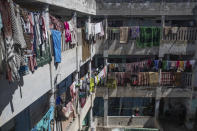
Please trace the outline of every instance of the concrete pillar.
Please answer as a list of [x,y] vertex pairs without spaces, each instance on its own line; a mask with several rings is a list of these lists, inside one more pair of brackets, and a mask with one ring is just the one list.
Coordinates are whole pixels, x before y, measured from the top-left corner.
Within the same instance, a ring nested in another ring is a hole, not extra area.
[[104,126],[108,126],[108,98],[104,98]]
[[95,57],[95,67],[98,68],[98,57]]
[[[91,64],[92,60],[92,43],[90,43],[90,56],[89,67],[89,71],[90,79],[92,76],[92,62]],[[91,104],[90,111],[90,127],[92,131],[94,129],[93,120],[93,105]],[[91,23],[91,16],[88,17],[88,22]],[[92,93],[90,97],[91,97],[91,103],[92,103]]]
[[[161,17],[161,21],[162,31],[163,32],[165,25],[165,16],[163,14]],[[162,41],[164,38],[164,34],[162,33]]]
[[[57,81],[53,79],[53,65],[51,61],[49,65],[50,69],[50,78],[51,92],[50,102],[50,106],[53,106],[55,109],[55,96],[56,98],[55,93],[56,84],[58,84],[54,81]],[[45,5],[44,10],[45,14],[44,19],[45,17],[45,22],[47,31],[50,31],[50,28],[49,24],[50,26],[49,20],[50,22],[49,17],[49,5]],[[56,122],[54,118],[54,125],[52,125],[52,129],[54,129],[54,131],[58,130],[57,129]],[[51,45],[49,42],[49,46]],[[49,41],[50,43],[50,40]]]

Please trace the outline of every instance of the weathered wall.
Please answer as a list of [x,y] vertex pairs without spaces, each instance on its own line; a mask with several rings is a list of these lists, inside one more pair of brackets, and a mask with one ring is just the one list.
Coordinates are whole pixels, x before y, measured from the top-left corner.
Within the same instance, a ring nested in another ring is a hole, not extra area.
[[72,10],[77,11],[88,14],[96,14],[96,4],[95,0],[71,0],[73,1],[67,0],[36,0],[36,1],[49,4],[53,6],[63,7],[64,8]]
[[[52,68],[51,66],[52,79],[50,76],[50,68],[49,64],[46,65],[37,69],[33,74],[31,73],[23,77],[23,80],[21,81],[21,85],[13,84],[8,82],[7,80],[3,79],[0,80],[0,127],[18,114],[30,105],[35,101],[46,93],[51,89],[51,79],[52,81],[53,86],[55,81],[57,78],[56,84],[58,84],[77,69],[76,51],[78,51],[78,63],[82,66],[86,61],[82,63],[81,61],[82,59],[82,48],[80,43],[79,42],[79,46],[72,49],[66,51],[62,53],[62,62],[56,67],[54,64],[54,60],[52,60]],[[79,41],[81,41],[81,37],[79,35]]]
[[155,96],[160,97],[179,98],[179,97],[186,98],[192,97],[191,96],[192,90],[190,89],[171,88],[165,87],[131,87],[118,87],[114,89],[109,89],[105,87],[100,87],[96,89],[96,97],[101,97],[105,98],[106,96],[111,97],[157,97]]
[[4,79],[2,80],[0,80],[0,126],[1,126],[22,111],[31,104],[47,92],[51,89],[50,80],[50,76],[49,65],[45,65],[44,67],[38,68],[34,73],[23,77],[22,84],[23,85],[19,86],[16,84],[8,83],[8,81]]
[[[110,116],[110,118],[108,115],[108,126],[106,127],[111,128],[122,128],[120,127],[125,128],[125,127],[132,128],[144,128],[142,127],[149,128],[154,128],[154,117],[148,116],[136,117],[130,118],[132,117],[126,117],[112,116],[114,117]],[[96,117],[95,120],[97,124],[97,127],[104,127],[103,118],[104,117]],[[133,122],[128,122],[131,120]]]
[[97,12],[96,10],[97,15],[122,15],[141,16],[153,16],[164,15],[168,16],[179,15],[184,15],[188,16],[189,15],[193,15],[193,11],[197,4],[196,2],[183,2],[169,1],[165,3],[159,2],[146,1],[136,2],[137,1],[131,2],[109,2],[107,3],[101,2],[98,0],[100,2],[97,2]]
[[145,48],[138,48],[135,42],[133,41],[129,41],[128,43],[124,44],[120,44],[119,40],[111,40],[107,41],[100,41],[96,43],[94,47],[96,51],[95,53],[98,54],[104,54],[102,53],[106,50],[108,53],[108,55],[158,55],[159,51],[159,47]]

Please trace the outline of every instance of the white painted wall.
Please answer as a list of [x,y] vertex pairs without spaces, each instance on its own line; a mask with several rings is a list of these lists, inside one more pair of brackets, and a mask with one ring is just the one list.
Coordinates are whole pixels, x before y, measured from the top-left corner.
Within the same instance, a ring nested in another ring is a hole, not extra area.
[[22,111],[31,104],[35,101],[40,97],[51,89],[50,82],[50,78],[49,65],[45,65],[44,67],[41,67],[33,73],[23,77],[24,84],[20,87],[15,84],[9,84],[7,80],[3,79],[4,80],[0,80],[0,127],[7,122],[12,118]]
[[[7,80],[3,79],[4,80],[0,80],[0,127],[10,120],[42,96],[46,93],[51,89],[51,85],[50,70],[49,64],[39,68],[32,75],[32,73],[23,77],[23,80],[24,84],[20,87],[15,84],[9,84]],[[54,65],[54,60],[52,60],[52,82],[54,85],[54,81],[57,76],[57,84],[58,84],[77,69],[76,54],[76,48],[78,48],[78,64],[82,58],[82,46],[79,42],[79,46],[72,49],[66,51],[62,53],[62,60],[60,64],[59,62],[57,69]],[[81,62],[81,66],[87,62],[88,60],[85,62]],[[79,37],[78,41],[81,41],[81,37]]]

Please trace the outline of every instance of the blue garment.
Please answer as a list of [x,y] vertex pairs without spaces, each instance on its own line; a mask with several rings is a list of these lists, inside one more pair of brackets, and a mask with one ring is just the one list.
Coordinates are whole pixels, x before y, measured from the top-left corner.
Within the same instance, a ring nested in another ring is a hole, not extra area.
[[53,42],[54,52],[55,63],[61,63],[61,32],[56,30],[51,30]]
[[154,60],[154,67],[157,71],[158,70],[159,64],[159,60]]
[[167,61],[167,70],[170,70],[171,65],[171,61]]
[[54,117],[53,113],[54,115],[54,108],[52,105],[49,110],[45,115],[37,124],[31,131],[45,131],[46,130],[51,131],[51,129],[50,125],[51,121]]
[[56,105],[60,105],[61,103],[61,97],[59,95],[56,99]]
[[0,12],[0,31],[1,33],[1,29],[3,26],[1,14]]

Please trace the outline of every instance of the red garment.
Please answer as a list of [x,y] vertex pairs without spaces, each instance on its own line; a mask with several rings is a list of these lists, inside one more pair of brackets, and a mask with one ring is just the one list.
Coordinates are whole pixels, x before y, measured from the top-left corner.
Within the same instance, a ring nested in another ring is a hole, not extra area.
[[70,29],[69,26],[68,22],[64,22],[65,33],[66,43],[71,42],[72,42]]
[[32,56],[29,57],[29,69],[33,72],[34,72],[36,65],[37,67],[36,54],[34,52],[33,42],[34,36],[34,31],[33,27],[34,27],[33,21],[32,14],[29,14],[30,28],[30,30],[32,42],[31,44]]
[[190,61],[187,61],[186,64],[186,68],[191,68],[191,66]]
[[51,15],[50,16],[50,29],[53,29],[58,30],[62,32],[64,30],[64,26],[63,22],[58,19],[55,17]]
[[176,64],[177,69],[180,65],[180,61],[177,61]]
[[76,92],[74,82],[70,87],[70,92],[72,99],[73,102],[76,98]]
[[83,108],[86,102],[86,98],[80,98],[81,107]]
[[11,15],[10,6],[7,0],[0,0],[0,9],[2,20],[3,26],[5,37],[13,36],[12,35],[12,29],[11,24],[12,26],[11,22],[12,24],[10,17],[11,19]]

